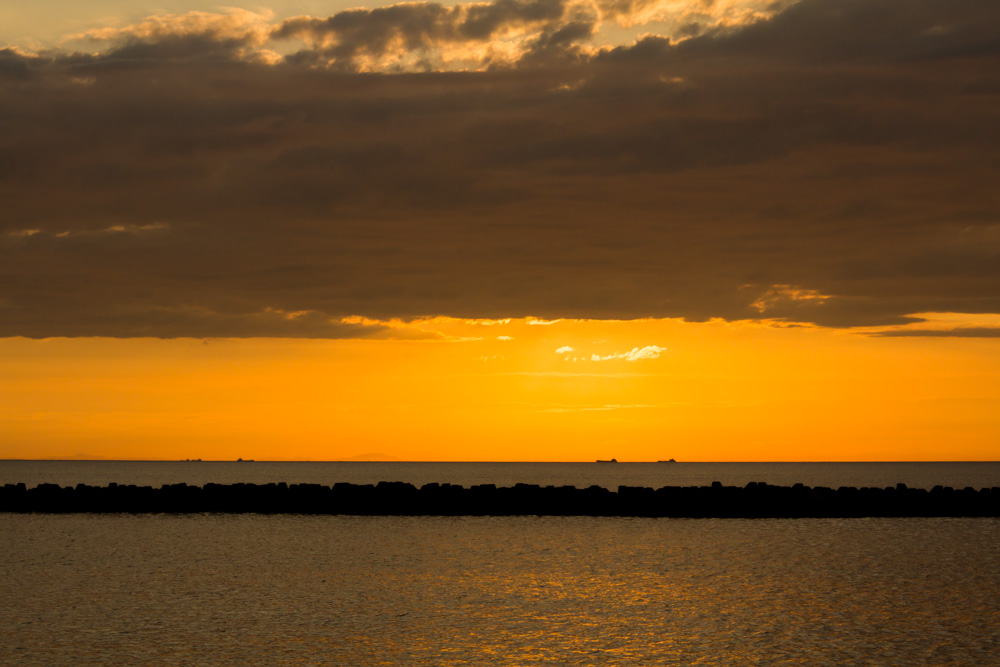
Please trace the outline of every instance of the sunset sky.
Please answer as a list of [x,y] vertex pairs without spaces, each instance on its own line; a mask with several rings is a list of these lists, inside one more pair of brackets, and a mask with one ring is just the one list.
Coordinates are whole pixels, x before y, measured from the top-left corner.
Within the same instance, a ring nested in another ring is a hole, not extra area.
[[306,0],[237,7],[195,1],[11,1],[0,9],[0,458],[531,460],[1000,460],[1000,4],[994,0],[506,0],[461,4],[426,2],[371,5]]

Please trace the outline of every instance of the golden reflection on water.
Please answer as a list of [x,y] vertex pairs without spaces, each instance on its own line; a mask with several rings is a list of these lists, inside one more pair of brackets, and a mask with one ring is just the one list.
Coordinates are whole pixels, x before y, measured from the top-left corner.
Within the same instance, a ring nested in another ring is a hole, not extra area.
[[484,518],[188,516],[0,516],[6,547],[1,555],[0,664],[36,665],[177,664],[262,665],[814,665],[819,664],[986,665],[1000,653],[1000,522],[994,520],[908,519],[758,521],[613,519],[538,517]]

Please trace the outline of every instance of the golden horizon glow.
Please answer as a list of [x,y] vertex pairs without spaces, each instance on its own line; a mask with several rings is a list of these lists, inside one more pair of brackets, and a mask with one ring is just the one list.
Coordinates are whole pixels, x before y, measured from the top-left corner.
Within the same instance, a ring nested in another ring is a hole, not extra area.
[[[613,457],[621,461],[836,461],[997,460],[1000,456],[1000,367],[995,339],[916,337],[891,339],[821,328],[720,322],[559,320],[540,327],[534,319],[469,320],[430,318],[393,324],[402,339],[356,340],[254,339],[1,339],[0,358],[6,371],[0,381],[1,459],[40,459],[90,457],[107,459],[340,460],[366,455],[404,461],[586,461]],[[957,316],[940,316],[934,326],[963,323]]]

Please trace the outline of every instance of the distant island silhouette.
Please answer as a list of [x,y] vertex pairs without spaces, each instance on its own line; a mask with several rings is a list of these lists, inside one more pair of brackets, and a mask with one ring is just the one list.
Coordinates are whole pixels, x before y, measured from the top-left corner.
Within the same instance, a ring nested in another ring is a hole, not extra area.
[[485,483],[467,488],[458,485],[430,483],[419,488],[404,482],[381,482],[377,484],[281,484],[206,484],[203,488],[182,483],[159,487],[124,485],[62,487],[43,483],[29,490],[24,483],[0,486],[0,512],[35,513],[203,513],[207,512],[246,513],[441,516],[499,516],[522,515],[725,518],[890,517],[1000,517],[1000,487],[955,489],[936,485],[932,490],[909,488],[904,484],[884,488],[776,486],[754,481],[743,487],[721,485],[653,488],[620,486],[616,492],[596,485],[584,488],[519,484],[507,488]]

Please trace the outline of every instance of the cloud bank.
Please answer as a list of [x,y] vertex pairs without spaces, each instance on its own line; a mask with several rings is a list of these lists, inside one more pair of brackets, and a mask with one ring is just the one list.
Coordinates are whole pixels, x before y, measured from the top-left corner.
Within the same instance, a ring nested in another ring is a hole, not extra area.
[[[920,312],[1000,313],[1000,4],[986,0],[803,0],[795,4],[599,2],[501,0],[453,6],[413,3],[272,22],[268,15],[241,11],[152,18],[138,25],[77,35],[78,49],[35,53],[0,48],[0,336],[370,336],[382,329],[345,320],[353,315],[383,321],[441,315],[460,317],[763,319],[841,327],[903,325]],[[630,27],[643,35],[617,43],[606,36]]]

